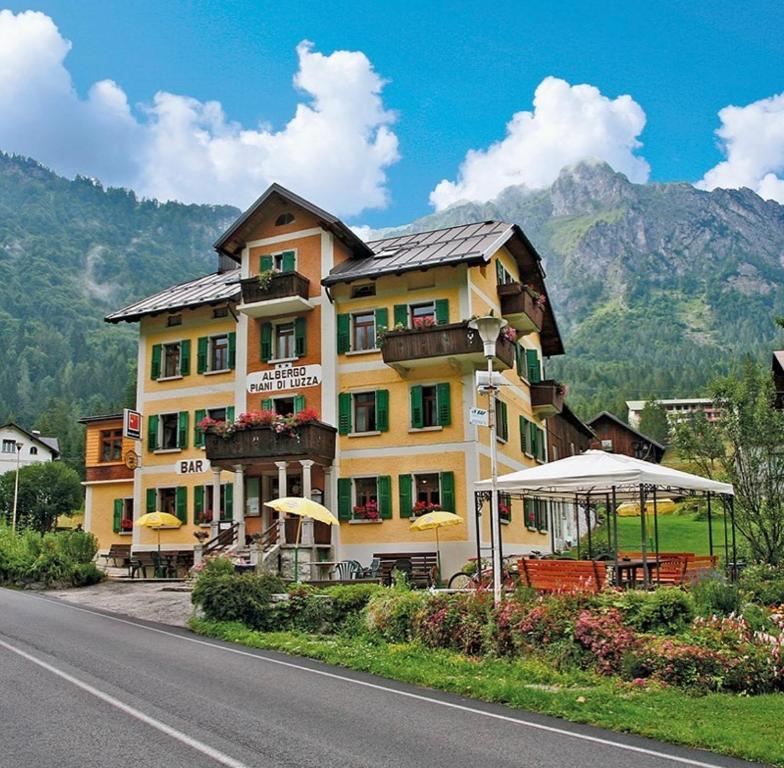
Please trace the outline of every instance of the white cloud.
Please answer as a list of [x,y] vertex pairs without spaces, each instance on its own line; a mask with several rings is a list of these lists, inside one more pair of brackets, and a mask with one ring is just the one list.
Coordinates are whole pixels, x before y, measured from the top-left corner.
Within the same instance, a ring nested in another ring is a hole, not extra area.
[[515,113],[507,126],[506,136],[486,149],[470,150],[460,167],[457,181],[442,180],[431,193],[430,202],[439,210],[461,200],[487,201],[494,198],[507,186],[524,184],[530,188],[542,188],[551,184],[564,166],[589,158],[602,159],[637,183],[647,181],[650,169],[648,163],[634,153],[641,145],[637,138],[645,126],[646,118],[643,109],[627,94],[610,100],[594,86],[585,84],[573,86],[561,79],[547,76],[537,87],[533,100],[534,110]]
[[703,189],[748,187],[764,198],[784,203],[784,179],[781,175],[784,171],[784,93],[748,104],[744,107],[728,106],[718,112],[722,125],[716,132],[726,159],[708,171],[697,185]]
[[289,122],[278,131],[262,126],[250,129],[228,119],[219,101],[202,102],[186,96],[158,91],[150,103],[133,110],[120,86],[109,80],[94,83],[85,100],[78,95],[64,61],[72,45],[61,36],[52,19],[42,13],[0,11],[0,150],[32,156],[60,173],[95,176],[108,184],[128,186],[149,197],[197,202],[248,204],[272,181],[278,181],[338,214],[347,215],[386,204],[386,169],[399,159],[397,138],[391,128],[396,116],[384,108],[381,94],[384,84],[363,52],[339,51],[324,56],[305,41],[297,47],[299,66],[293,83],[305,96]]

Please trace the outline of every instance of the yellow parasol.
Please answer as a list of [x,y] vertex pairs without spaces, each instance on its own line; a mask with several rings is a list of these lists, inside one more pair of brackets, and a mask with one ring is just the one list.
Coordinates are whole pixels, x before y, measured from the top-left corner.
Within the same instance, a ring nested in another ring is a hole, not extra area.
[[438,531],[441,527],[449,527],[461,524],[464,520],[459,516],[450,512],[440,511],[434,511],[417,518],[410,526],[411,530],[425,531],[434,529],[436,533],[437,555],[439,578],[441,574],[440,551],[440,547]]
[[177,517],[168,513],[155,511],[141,516],[134,523],[135,526],[146,527],[157,531],[158,545],[158,553],[160,556],[160,528],[177,528],[181,527],[182,523]]
[[[633,501],[627,501],[618,506],[617,511],[618,516],[626,517],[629,516],[640,516],[640,506],[639,502]],[[670,498],[657,499],[656,508],[657,514],[668,514],[674,512],[677,507],[676,503]],[[646,514],[651,515],[654,513],[654,502],[650,500],[645,503]]]
[[299,497],[285,497],[265,502],[266,505],[280,512],[296,515],[300,518],[298,522],[295,544],[294,582],[298,581],[298,548],[301,530],[301,517],[308,517],[330,525],[339,525],[339,520],[324,506],[310,499]]

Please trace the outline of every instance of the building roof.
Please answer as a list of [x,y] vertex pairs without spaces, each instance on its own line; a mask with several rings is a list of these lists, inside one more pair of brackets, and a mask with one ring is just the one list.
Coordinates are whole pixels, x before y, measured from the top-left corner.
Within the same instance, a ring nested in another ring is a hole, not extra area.
[[[678,405],[712,405],[713,401],[709,398],[677,398],[673,399],[655,399],[655,402],[665,407],[669,405],[671,406]],[[630,410],[642,410],[649,401],[643,400],[630,400],[625,403]]]
[[58,437],[45,437],[27,430],[21,427],[17,424],[13,422],[8,422],[0,426],[0,430],[10,427],[22,433],[32,440],[38,443],[51,452],[54,458],[58,457],[60,454]]
[[83,424],[87,424],[95,422],[110,421],[123,420],[123,413],[115,414],[89,416],[80,418],[78,422]]
[[588,437],[592,438],[596,436],[594,430],[579,418],[569,406],[564,402],[562,410],[559,415]]
[[106,316],[105,321],[112,323],[118,323],[122,321],[133,322],[138,320],[143,316],[212,304],[219,304],[239,298],[240,290],[239,279],[241,271],[237,268],[226,272],[210,274],[166,289]]
[[608,411],[602,411],[586,423],[591,427],[598,421],[603,418],[609,419],[626,430],[632,433],[636,436],[648,442],[663,451],[667,448],[657,441],[637,430]]
[[367,242],[372,254],[364,258],[350,259],[339,264],[321,281],[327,285],[363,278],[402,273],[408,271],[462,263],[485,263],[512,236],[515,225],[497,221],[488,221],[383,239]]
[[363,255],[370,255],[370,248],[357,235],[338,218],[280,185],[274,182],[251,206],[236,219],[214,244],[215,250],[239,261],[239,254],[255,224],[256,214],[271,197],[276,196],[307,211],[318,219],[323,227],[337,236],[353,251]]
[[780,351],[773,351],[772,356],[772,365],[775,372],[778,367],[778,372],[784,372],[784,350]]

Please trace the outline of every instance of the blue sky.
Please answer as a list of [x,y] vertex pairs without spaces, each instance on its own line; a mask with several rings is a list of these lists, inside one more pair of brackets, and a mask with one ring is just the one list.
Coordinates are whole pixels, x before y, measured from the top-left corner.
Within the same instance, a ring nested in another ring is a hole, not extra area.
[[[722,125],[717,112],[729,105],[746,106],[784,92],[784,3],[768,2],[732,3],[635,2],[505,3],[406,2],[360,3],[200,2],[135,0],[131,2],[43,0],[35,4],[7,2],[2,6],[16,13],[30,9],[44,12],[72,47],[63,62],[82,100],[96,81],[113,80],[137,117],[158,91],[221,103],[226,119],[253,130],[260,124],[281,132],[305,97],[291,85],[299,64],[297,44],[312,40],[314,51],[327,56],[338,50],[362,52],[378,76],[386,81],[380,94],[384,109],[395,117],[370,119],[374,131],[383,123],[396,139],[396,152],[388,145],[380,160],[375,149],[363,163],[375,164],[375,179],[336,176],[336,186],[369,185],[387,199],[366,210],[346,193],[335,202],[349,221],[377,226],[401,223],[433,210],[428,198],[442,179],[455,180],[469,148],[483,149],[505,138],[507,124],[515,113],[531,110],[535,91],[547,76],[593,86],[609,101],[627,93],[644,113],[644,127],[635,137],[643,145],[625,153],[648,161],[650,180],[698,181],[725,157],[714,132]],[[751,115],[772,127],[772,145],[753,149],[757,169],[753,181],[778,198],[784,138],[777,101]],[[123,180],[125,171],[81,155],[56,168],[68,145],[51,146],[40,140],[41,160],[67,174],[83,163],[88,175],[101,168]],[[15,151],[39,148],[3,129],[0,116],[0,148]],[[135,184],[130,174],[128,184],[177,196],[178,186],[169,180]],[[757,124],[731,130],[731,141],[742,148]],[[330,169],[315,190],[321,204],[329,204]],[[483,184],[465,183],[449,194],[482,195]],[[724,169],[722,187],[744,178],[741,171]],[[514,177],[527,179],[527,165]],[[506,156],[514,165],[514,147]],[[129,153],[138,145],[128,138]]]

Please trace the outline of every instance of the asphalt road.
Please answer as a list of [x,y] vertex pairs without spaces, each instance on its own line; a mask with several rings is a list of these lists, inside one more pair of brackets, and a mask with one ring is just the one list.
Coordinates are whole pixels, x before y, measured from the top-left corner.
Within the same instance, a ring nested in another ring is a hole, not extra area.
[[37,595],[0,589],[0,767],[10,768],[212,768],[216,766],[310,768],[500,768],[526,766],[541,768],[645,768],[747,766],[752,764],[478,702],[280,654],[257,651],[196,637],[187,631],[93,611]]

